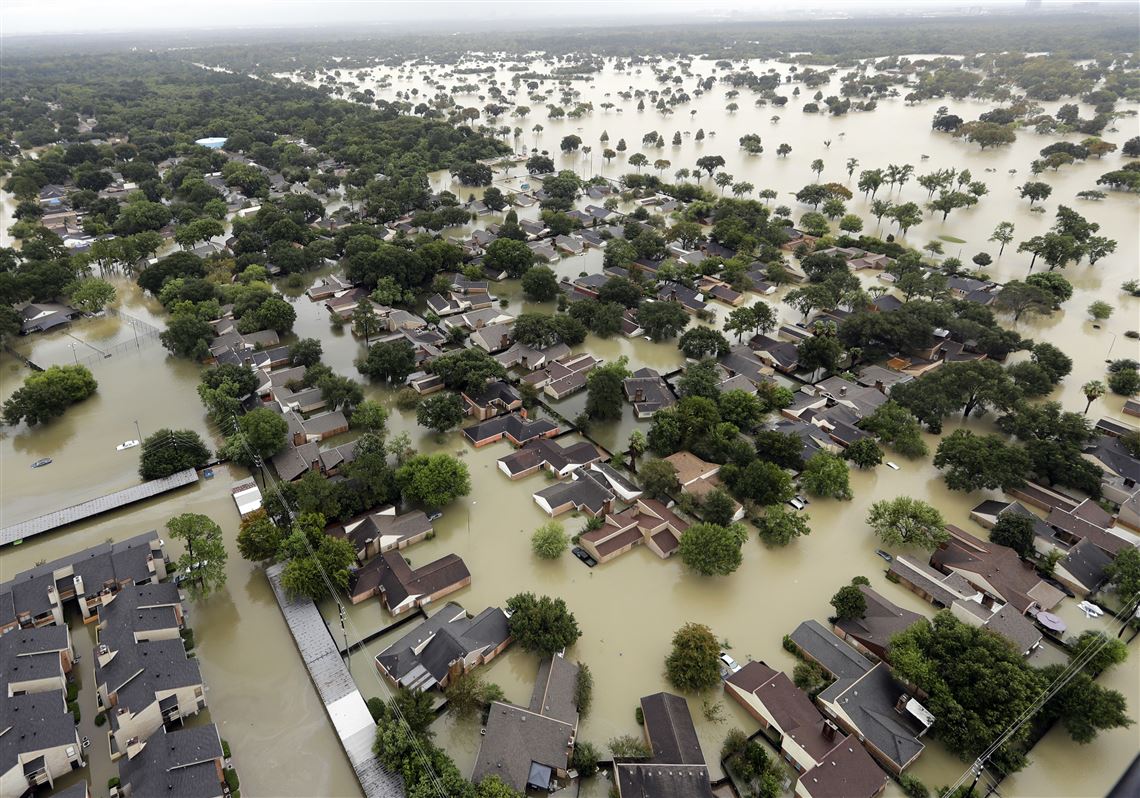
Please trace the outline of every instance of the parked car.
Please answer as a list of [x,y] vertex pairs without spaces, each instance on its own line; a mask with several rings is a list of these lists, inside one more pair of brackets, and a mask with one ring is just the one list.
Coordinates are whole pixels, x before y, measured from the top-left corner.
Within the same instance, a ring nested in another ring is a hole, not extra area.
[[589,567],[593,567],[597,565],[597,561],[586,551],[580,547],[576,546],[572,549],[572,554]]
[[805,508],[806,504],[802,497],[796,496],[786,502],[796,510],[802,510]]
[[735,661],[733,657],[726,652],[721,652],[719,657],[722,667],[722,672],[727,677],[741,670],[741,666]]

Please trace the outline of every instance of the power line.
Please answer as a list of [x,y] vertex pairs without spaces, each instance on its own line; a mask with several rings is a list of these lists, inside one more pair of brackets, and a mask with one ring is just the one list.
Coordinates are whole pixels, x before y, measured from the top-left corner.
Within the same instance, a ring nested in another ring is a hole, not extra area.
[[[387,699],[388,707],[395,715],[415,753],[422,761],[426,772],[437,794],[443,798],[448,798],[446,791],[418,737],[411,728],[403,712],[394,700],[390,689],[377,673],[372,673]],[[296,512],[287,500],[278,483],[266,468],[262,456],[252,451],[243,436],[234,436],[244,451],[249,461],[255,464],[261,471],[267,489],[271,489],[277,498],[291,523],[295,520]],[[316,553],[306,534],[300,535],[312,560],[320,574],[330,596],[337,605],[343,630],[346,623],[357,643],[363,640],[363,635],[359,634],[343,607],[336,589]]]
[[[1103,634],[1100,640],[1087,648],[1069,662],[1066,667],[1018,717],[1007,726],[959,777],[948,789],[947,793],[951,794],[963,785],[972,772],[975,786],[988,764],[991,758],[1063,688],[1096,657],[1105,646],[1114,639],[1110,634]],[[1122,612],[1122,628],[1127,625],[1140,602],[1140,591],[1126,603]]]

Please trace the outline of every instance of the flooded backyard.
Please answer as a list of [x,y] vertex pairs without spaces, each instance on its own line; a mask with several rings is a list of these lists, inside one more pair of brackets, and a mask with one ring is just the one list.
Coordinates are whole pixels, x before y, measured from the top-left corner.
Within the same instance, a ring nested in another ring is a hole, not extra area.
[[[731,577],[700,577],[686,570],[678,558],[662,561],[643,546],[593,570],[567,554],[555,562],[538,561],[531,553],[530,534],[548,518],[530,496],[548,483],[542,474],[511,482],[495,465],[511,449],[504,441],[475,450],[457,432],[441,437],[416,426],[414,414],[395,409],[393,391],[366,385],[366,394],[390,406],[389,435],[407,431],[419,451],[447,451],[463,458],[471,472],[471,495],[444,508],[433,538],[405,551],[413,567],[455,552],[471,569],[471,586],[447,597],[474,613],[524,591],[563,597],[584,633],[567,655],[590,666],[595,682],[593,705],[578,734],[601,749],[614,736],[640,733],[634,714],[639,697],[669,688],[662,669],[673,632],[686,622],[707,623],[739,662],[758,659],[789,673],[796,662],[780,643],[803,619],[827,620],[831,595],[855,575],[867,575],[873,588],[904,608],[930,615],[932,607],[886,578],[877,540],[863,521],[872,502],[904,495],[934,503],[949,523],[982,535],[968,516],[971,506],[1000,494],[950,492],[928,458],[851,474],[853,501],[814,500],[807,509],[813,532],[782,549],[768,549],[753,535],[744,547],[744,564]],[[668,117],[617,97],[620,91],[660,87],[650,70],[617,73],[610,62],[593,80],[572,83],[597,110],[580,119],[549,119],[541,108],[522,121],[521,144],[552,152],[559,167],[618,179],[647,131],[682,132],[683,144],[648,151],[673,162],[663,177],[707,154],[722,155],[735,178],[780,191],[775,204],[797,205],[790,195],[814,179],[807,165],[816,157],[826,162],[820,180],[851,184],[843,164],[857,158],[861,169],[911,162],[919,172],[968,167],[990,190],[975,208],[955,211],[945,223],[929,216],[906,239],[912,247],[942,236],[948,256],[994,255],[988,271],[997,282],[1024,277],[1030,261],[1010,244],[1001,259],[988,239],[998,221],[1012,221],[1018,242],[1048,230],[1058,203],[1073,206],[1119,243],[1116,252],[1094,265],[1072,265],[1062,273],[1075,286],[1072,299],[1054,315],[1003,323],[1036,340],[1053,342],[1074,358],[1073,371],[1052,396],[1070,410],[1083,410],[1082,382],[1105,377],[1105,358],[1140,357],[1140,345],[1123,334],[1140,326],[1140,301],[1119,291],[1120,283],[1140,276],[1140,198],[1118,192],[1097,203],[1074,198],[1121,159],[1116,153],[1044,175],[1054,189],[1045,214],[1034,214],[1016,193],[1039,149],[1056,139],[1021,130],[1014,145],[986,152],[929,128],[937,102],[906,105],[901,98],[880,101],[877,111],[837,117],[802,113],[798,98],[782,109],[752,107],[744,91],[738,113],[725,112],[724,88],[717,86]],[[227,586],[213,597],[187,605],[206,682],[210,716],[230,743],[246,794],[253,796],[358,796],[358,786],[259,567],[242,561],[235,545],[239,519],[228,489],[241,470],[221,467],[213,479],[154,501],[2,550],[0,577],[96,543],[162,528],[171,515],[203,512],[222,526],[228,543]],[[0,526],[137,483],[138,449],[116,452],[116,443],[166,427],[194,429],[215,446],[221,441],[197,398],[198,365],[169,357],[161,344],[127,319],[162,328],[165,314],[127,280],[117,280],[120,316],[83,321],[68,330],[15,342],[20,353],[43,365],[84,362],[99,382],[98,393],[46,427],[0,430]],[[1001,784],[1001,795],[1042,798],[1104,795],[1140,748],[1135,726],[1101,734],[1093,745],[1079,746],[1056,728],[1031,752],[1032,765]],[[365,349],[348,331],[333,330],[323,305],[299,296],[294,334],[322,341],[325,364],[359,380],[353,362]],[[733,726],[752,733],[758,724],[718,690],[688,701],[714,779],[722,740]],[[684,365],[675,343],[591,336],[576,350],[668,373]],[[480,673],[503,688],[509,701],[527,703],[538,659],[513,648]],[[479,746],[479,725],[444,717],[433,725],[437,741],[468,774]],[[932,740],[911,772],[932,788],[953,782],[967,766]],[[1104,676],[1102,684],[1125,693],[1131,717],[1140,718],[1140,644],[1132,642],[1128,660]],[[372,658],[392,640],[390,635],[351,653],[349,666],[364,696],[386,695]],[[375,70],[361,85],[387,101],[410,89],[433,94],[417,66],[411,80],[391,70]],[[348,642],[368,636],[393,621],[375,600],[348,608]],[[607,448],[623,445],[633,429],[649,430],[626,406],[622,420],[591,427],[590,436]],[[559,277],[601,271],[602,252],[592,250],[551,264]],[[16,390],[28,370],[7,352],[0,353],[0,401]],[[512,314],[555,307],[526,301],[516,280],[492,287]],[[1070,599],[1058,611],[1073,632],[1109,625],[1087,619]],[[103,795],[112,766],[91,754],[93,795]],[[1117,306],[1111,318],[1096,328],[1084,310],[1096,298]],[[1119,417],[1124,398],[1109,394],[1095,404],[1089,415]],[[953,112],[971,120],[994,104],[971,100],[948,102]],[[600,156],[603,129],[612,145],[624,137],[630,149],[607,165]],[[1136,117],[1125,117],[1104,138],[1120,143],[1138,133]],[[573,132],[594,151],[562,157],[558,141]],[[763,136],[765,154],[750,157],[736,143],[747,132]],[[847,207],[876,231],[868,200],[858,193]],[[586,402],[582,393],[554,405],[564,417],[573,418]],[[432,185],[466,198],[472,191],[437,172]],[[926,191],[912,181],[891,197],[925,203]],[[784,289],[770,299],[786,323],[799,321],[799,313],[778,301]],[[582,531],[586,517],[563,516],[568,535]],[[338,635],[336,604],[326,600],[320,608]],[[597,778],[581,794],[604,796],[609,785]],[[691,72],[708,76],[714,63],[697,59]],[[75,634],[76,648],[90,661],[88,637]],[[1060,660],[1060,650],[1047,649],[1038,664]],[[794,147],[787,159],[774,154],[781,141]],[[460,105],[482,105],[477,96],[455,96]],[[33,470],[30,462],[51,456],[52,466]],[[80,731],[96,740],[89,713]],[[511,71],[495,72],[501,86],[510,86]],[[753,62],[755,73],[785,65]],[[715,306],[718,327],[724,322],[726,306]],[[168,555],[179,556],[178,543],[167,541]],[[705,704],[722,703],[720,720]],[[599,108],[608,98],[623,112]],[[538,217],[537,205],[519,216]],[[886,794],[902,795],[893,781]],[[89,683],[82,700],[94,701]]]

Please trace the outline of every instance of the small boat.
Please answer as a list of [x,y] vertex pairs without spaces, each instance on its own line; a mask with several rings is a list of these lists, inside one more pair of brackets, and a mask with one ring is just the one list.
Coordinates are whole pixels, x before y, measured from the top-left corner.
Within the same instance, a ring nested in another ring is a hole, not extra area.
[[138,440],[128,440],[116,446],[116,451],[122,451],[139,446],[141,442]]
[[875,553],[887,562],[892,562],[893,558],[891,554],[881,549],[877,549]]
[[38,468],[49,465],[53,462],[51,458],[42,458],[32,463],[31,468]]
[[897,470],[896,471],[900,470],[900,467],[895,463],[891,461],[886,461],[886,465],[893,470]]

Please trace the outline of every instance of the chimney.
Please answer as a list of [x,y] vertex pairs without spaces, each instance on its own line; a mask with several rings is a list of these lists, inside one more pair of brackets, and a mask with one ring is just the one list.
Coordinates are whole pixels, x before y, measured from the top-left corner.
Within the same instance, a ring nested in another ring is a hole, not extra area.
[[634,402],[640,402],[644,401],[644,392],[642,388],[639,387],[635,389]]
[[84,588],[82,576],[78,575],[73,575],[73,583],[76,595],[81,597],[84,593]]
[[895,707],[895,711],[901,714],[905,712],[907,703],[909,700],[909,695],[905,693],[902,693],[896,702]]
[[848,389],[846,386],[841,386],[840,389],[840,396],[842,397],[847,395]]
[[835,724],[830,720],[825,720],[822,729],[823,738],[829,741],[833,741],[835,738],[838,730]]

